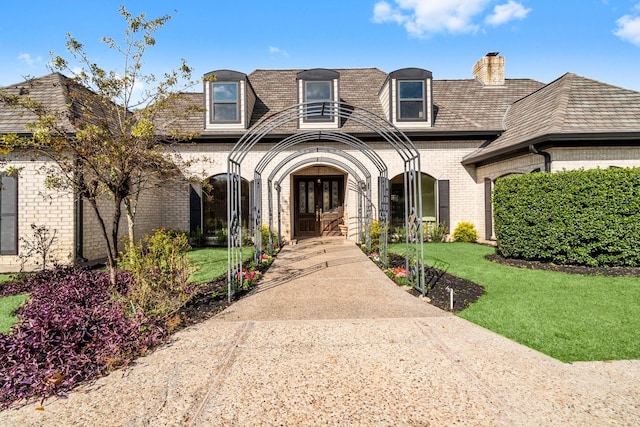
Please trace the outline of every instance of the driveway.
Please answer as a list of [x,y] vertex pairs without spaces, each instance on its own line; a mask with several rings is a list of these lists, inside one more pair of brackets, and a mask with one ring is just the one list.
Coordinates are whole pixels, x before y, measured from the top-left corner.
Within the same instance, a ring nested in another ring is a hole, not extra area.
[[339,238],[311,239],[284,248],[256,290],[210,320],[181,331],[169,342],[128,369],[118,371],[74,392],[64,399],[48,399],[38,411],[39,404],[0,412],[0,426],[287,426],[312,425],[375,426],[443,426],[638,425],[640,418],[640,361],[623,361],[564,364],[427,304],[423,299],[413,297],[393,284],[354,244]]

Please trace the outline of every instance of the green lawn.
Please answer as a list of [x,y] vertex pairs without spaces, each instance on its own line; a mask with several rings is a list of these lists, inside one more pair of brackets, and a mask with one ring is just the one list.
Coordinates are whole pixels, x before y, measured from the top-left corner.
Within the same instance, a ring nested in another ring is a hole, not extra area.
[[21,295],[15,295],[4,297],[0,297],[0,334],[5,334],[9,331],[11,327],[18,319],[11,314],[29,297],[23,294]]
[[[597,360],[640,359],[640,278],[619,278],[599,276],[584,276],[555,272],[523,269],[504,266],[485,260],[484,255],[492,253],[495,249],[479,245],[460,243],[445,243],[441,244],[424,244],[425,263],[430,264],[434,257],[450,263],[449,273],[475,282],[483,286],[485,293],[480,300],[461,312],[459,316],[532,348],[565,362]],[[404,244],[389,245],[392,252],[404,253]]]
[[[208,247],[206,248],[198,248],[193,250],[188,253],[189,258],[195,263],[197,270],[191,275],[190,280],[195,283],[206,283],[215,279],[227,273],[227,247]],[[253,254],[253,247],[243,247],[243,258],[247,260],[251,258]]]

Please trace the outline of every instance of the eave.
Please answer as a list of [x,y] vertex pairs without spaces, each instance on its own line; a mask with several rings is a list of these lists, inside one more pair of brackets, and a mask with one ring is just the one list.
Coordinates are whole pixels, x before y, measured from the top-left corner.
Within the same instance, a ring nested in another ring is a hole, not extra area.
[[635,141],[640,144],[640,131],[634,132],[608,132],[596,133],[548,134],[529,139],[521,142],[484,153],[472,155],[462,160],[462,165],[476,165],[480,163],[487,164],[497,160],[519,155],[531,145],[535,146],[541,144],[548,146],[561,145],[573,142],[599,142],[610,146],[614,142],[625,142],[627,145]]
[[[401,132],[410,139],[422,140],[429,139],[437,140],[458,139],[492,139],[498,137],[504,130],[422,130],[414,131],[406,130]],[[248,132],[240,133],[201,133],[193,142],[209,142],[236,141],[242,138]],[[362,140],[371,141],[379,141],[383,138],[377,133],[373,132],[349,132],[338,129],[331,132],[343,132],[353,136]],[[271,133],[261,137],[260,142],[273,142],[284,139],[294,134],[291,133]],[[313,133],[313,129],[308,131],[300,131],[300,133]],[[318,130],[318,132],[322,132],[326,130]]]

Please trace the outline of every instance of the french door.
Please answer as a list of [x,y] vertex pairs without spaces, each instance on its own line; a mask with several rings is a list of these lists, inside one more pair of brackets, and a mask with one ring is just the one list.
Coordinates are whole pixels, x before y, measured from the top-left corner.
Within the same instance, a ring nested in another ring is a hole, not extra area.
[[295,201],[294,205],[295,211],[295,234],[298,238],[311,237],[323,235],[340,235],[339,226],[343,220],[344,176],[300,176],[295,178]]

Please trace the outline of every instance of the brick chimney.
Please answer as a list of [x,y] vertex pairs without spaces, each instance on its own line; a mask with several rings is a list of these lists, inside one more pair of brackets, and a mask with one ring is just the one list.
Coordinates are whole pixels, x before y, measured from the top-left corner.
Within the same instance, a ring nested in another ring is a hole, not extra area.
[[472,71],[473,77],[485,86],[502,86],[505,84],[504,71],[505,58],[501,56],[498,56],[498,52],[490,52],[483,57],[473,66]]

